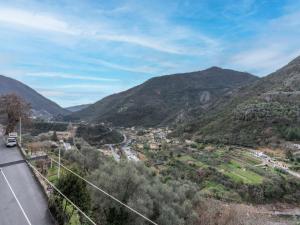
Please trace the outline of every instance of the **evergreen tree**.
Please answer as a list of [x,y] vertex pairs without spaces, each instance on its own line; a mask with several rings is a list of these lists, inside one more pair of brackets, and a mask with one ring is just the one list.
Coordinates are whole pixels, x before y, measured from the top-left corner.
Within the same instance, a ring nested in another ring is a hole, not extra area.
[[[90,197],[85,181],[76,176],[69,172],[64,172],[60,178],[57,182],[56,187],[76,205],[84,212],[88,215],[91,208],[91,201]],[[63,214],[65,219],[63,224],[71,219],[76,209],[70,204],[66,201],[57,193],[51,198],[56,204],[60,210],[52,210],[61,212],[57,215],[60,219],[62,217],[61,214]],[[76,173],[82,175],[75,167],[71,169]],[[80,221],[85,221],[85,218],[79,213]],[[56,199],[60,199],[60,203],[56,203],[59,201]]]

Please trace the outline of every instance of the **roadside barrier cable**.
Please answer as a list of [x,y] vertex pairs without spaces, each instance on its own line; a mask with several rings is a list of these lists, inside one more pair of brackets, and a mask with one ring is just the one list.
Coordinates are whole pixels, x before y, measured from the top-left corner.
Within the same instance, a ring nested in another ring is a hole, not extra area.
[[53,188],[61,195],[72,205],[85,217],[94,225],[97,225],[96,222],[95,222],[87,215],[76,205],[66,196],[53,184],[44,176],[29,162],[27,160],[28,165],[36,172],[37,172],[39,176],[40,176]]
[[[84,178],[71,170],[60,163],[61,168],[62,167],[74,175],[85,181],[87,183],[107,196],[114,200],[123,206],[130,210],[136,214],[140,216],[149,222],[155,225],[159,225],[153,221],[139,212],[132,208],[115,197],[111,195],[102,189]],[[50,157],[49,157],[50,159],[59,165],[59,162],[54,159]]]

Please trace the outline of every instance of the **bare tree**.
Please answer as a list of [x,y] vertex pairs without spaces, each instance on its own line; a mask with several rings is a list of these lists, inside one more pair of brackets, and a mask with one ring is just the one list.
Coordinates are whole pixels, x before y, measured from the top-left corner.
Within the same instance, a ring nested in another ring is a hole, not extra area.
[[1,106],[0,113],[2,114],[6,114],[7,118],[7,125],[5,134],[6,133],[7,134],[14,131],[17,124],[18,124],[21,118],[23,122],[28,122],[29,120],[31,110],[30,104],[28,103],[23,99],[17,95],[15,94],[8,94],[0,97],[0,102]]
[[33,142],[28,144],[27,143],[27,147],[30,152],[31,155],[35,154],[40,151],[44,150],[44,146],[43,143],[39,142]]

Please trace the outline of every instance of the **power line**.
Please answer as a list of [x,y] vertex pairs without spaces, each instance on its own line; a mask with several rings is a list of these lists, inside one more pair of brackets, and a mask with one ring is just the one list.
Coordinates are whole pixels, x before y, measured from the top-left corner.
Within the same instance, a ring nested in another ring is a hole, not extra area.
[[[159,225],[153,221],[139,212],[132,208],[115,197],[111,195],[99,187],[87,180],[78,174],[74,172],[68,168],[66,167],[62,164],[59,165],[61,166],[68,171],[79,178],[83,180],[90,185],[104,194],[117,202],[123,206],[130,210],[136,214],[140,216],[149,222],[155,225]],[[50,157],[50,159],[54,161],[54,162],[58,164],[58,162]]]
[[94,225],[98,225],[87,215],[76,205],[66,196],[45,177],[30,163],[27,160],[28,165],[42,177],[48,184],[52,187],[61,195],[72,205],[83,215]]

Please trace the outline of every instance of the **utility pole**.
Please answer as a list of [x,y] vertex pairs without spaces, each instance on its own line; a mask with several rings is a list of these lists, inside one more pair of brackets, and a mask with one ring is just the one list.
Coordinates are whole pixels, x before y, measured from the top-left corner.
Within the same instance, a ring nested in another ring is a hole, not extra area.
[[58,176],[57,174],[59,180],[60,177],[60,172],[61,158],[61,147],[59,142],[59,154],[58,167]]
[[20,134],[19,137],[20,135],[19,140],[19,145],[22,146],[22,119],[20,116],[19,123],[19,130]]

